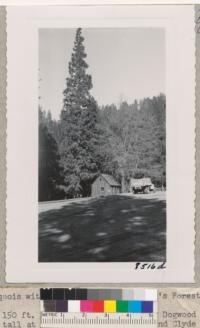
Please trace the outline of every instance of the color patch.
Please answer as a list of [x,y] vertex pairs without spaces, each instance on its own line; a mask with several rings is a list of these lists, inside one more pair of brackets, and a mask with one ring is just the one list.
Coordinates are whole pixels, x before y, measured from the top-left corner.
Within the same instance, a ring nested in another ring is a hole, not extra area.
[[145,289],[139,288],[135,288],[134,291],[134,298],[132,299],[137,300],[143,301],[144,299],[145,301]]
[[80,312],[80,301],[73,300],[69,300],[68,303],[68,312],[73,312],[75,313]]
[[47,312],[56,312],[56,306],[55,301],[51,300],[44,300],[43,303],[44,307],[44,311]]
[[53,298],[53,290],[51,289],[40,289],[40,300],[52,300]]
[[90,300],[99,300],[99,293],[98,289],[88,289],[87,294],[87,299]]
[[63,288],[55,288],[57,289],[53,289],[53,300],[64,300],[64,296],[65,292]]
[[80,311],[83,312],[93,312],[93,301],[87,300],[81,300],[80,303]]
[[141,313],[142,311],[142,302],[140,301],[129,301],[128,304],[128,312],[131,313]]
[[99,289],[98,294],[98,299],[101,300],[110,300],[111,290],[109,289]]
[[157,301],[157,290],[153,289],[147,289],[145,292],[145,300],[148,301]]
[[142,301],[142,313],[153,313],[153,301]]
[[64,300],[57,300],[55,301],[56,303],[56,312],[67,312],[68,310],[68,302]]
[[65,289],[65,300],[75,300],[76,295],[75,297],[75,295],[76,291],[73,287],[73,289]]
[[116,312],[125,313],[129,312],[128,311],[128,301],[118,300],[116,303]]
[[117,299],[128,300],[133,300],[135,299],[134,294],[134,290],[132,289],[124,289],[122,292],[122,297]]
[[112,300],[105,300],[104,303],[104,312],[111,313],[115,313],[116,311],[116,301]]
[[98,313],[104,312],[104,301],[96,300],[98,301],[93,301],[93,312],[100,312]]
[[122,290],[118,289],[111,289],[110,292],[110,298],[108,299],[115,300],[122,300]]
[[75,293],[76,300],[85,300],[89,299],[87,297],[87,289],[77,289],[76,288]]

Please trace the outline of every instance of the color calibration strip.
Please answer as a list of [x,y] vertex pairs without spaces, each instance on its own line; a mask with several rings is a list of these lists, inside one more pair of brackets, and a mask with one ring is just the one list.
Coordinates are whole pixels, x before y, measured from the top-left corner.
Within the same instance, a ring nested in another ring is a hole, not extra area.
[[67,300],[43,300],[41,306],[41,312],[52,312],[85,313],[154,313],[154,301],[147,301],[125,300]]
[[154,313],[156,308],[155,304],[157,300],[157,291],[153,289],[143,289],[139,288],[129,289],[81,289],[72,289],[57,288],[53,289],[41,289],[40,293],[41,305],[41,312],[49,312],[56,313],[54,312],[75,313],[144,313]]
[[90,289],[83,288],[79,288],[75,289],[75,288],[70,289],[66,288],[48,288],[40,290],[40,300],[129,300],[152,301],[157,301],[157,290],[153,289],[135,288],[130,289],[126,288],[122,289],[100,289],[102,288],[97,289],[89,288]]

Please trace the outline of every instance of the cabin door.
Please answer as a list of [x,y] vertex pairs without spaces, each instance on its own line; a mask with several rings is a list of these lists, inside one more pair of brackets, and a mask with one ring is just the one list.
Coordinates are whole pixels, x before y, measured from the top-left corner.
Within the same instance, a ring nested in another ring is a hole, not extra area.
[[103,196],[105,195],[105,187],[101,186],[100,189],[100,195]]

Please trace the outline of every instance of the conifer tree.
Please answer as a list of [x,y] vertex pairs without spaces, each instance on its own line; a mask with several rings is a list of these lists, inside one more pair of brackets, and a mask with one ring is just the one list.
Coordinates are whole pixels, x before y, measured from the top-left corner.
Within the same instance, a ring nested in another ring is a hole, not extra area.
[[61,160],[64,168],[67,195],[72,197],[81,195],[86,196],[90,195],[90,189],[91,183],[98,173],[99,167],[98,167],[100,152],[100,144],[101,132],[98,126],[98,116],[99,116],[97,103],[90,93],[92,86],[92,77],[86,73],[88,66],[85,60],[86,56],[81,28],[78,28],[76,32],[75,40],[70,63],[69,64],[69,76],[66,80],[66,88],[63,93],[64,95],[63,109],[61,115],[61,127],[62,141],[60,147]]
[[63,182],[62,169],[60,165],[60,158],[56,141],[48,130],[48,129],[45,123],[45,116],[41,109],[39,109],[39,187],[38,191],[39,201],[46,201],[60,199],[64,197],[64,193],[62,189]]

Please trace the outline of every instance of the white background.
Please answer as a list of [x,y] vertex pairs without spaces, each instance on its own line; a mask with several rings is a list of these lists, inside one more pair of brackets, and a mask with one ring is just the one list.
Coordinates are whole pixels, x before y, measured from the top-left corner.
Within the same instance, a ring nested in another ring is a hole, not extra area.
[[139,5],[148,4],[191,4],[200,4],[200,0],[0,0],[0,5],[6,5],[4,6],[15,5],[100,5],[121,4],[125,5],[126,4],[141,4]]
[[[194,10],[193,6],[158,6],[70,7],[7,7],[8,59],[8,71],[7,104],[8,112],[7,167],[8,171],[7,184],[7,282],[58,282],[89,283],[178,282],[194,282],[194,197],[195,151],[194,147],[195,127],[194,107],[195,91],[195,53]],[[45,263],[39,264],[37,260],[38,248],[38,209],[37,205],[38,171],[38,124],[37,120],[38,108],[38,27],[76,27],[78,26],[87,27],[132,27],[136,26],[153,27],[159,26],[166,28],[166,52],[167,64],[166,68],[167,124],[167,270],[134,271],[134,263]]]

